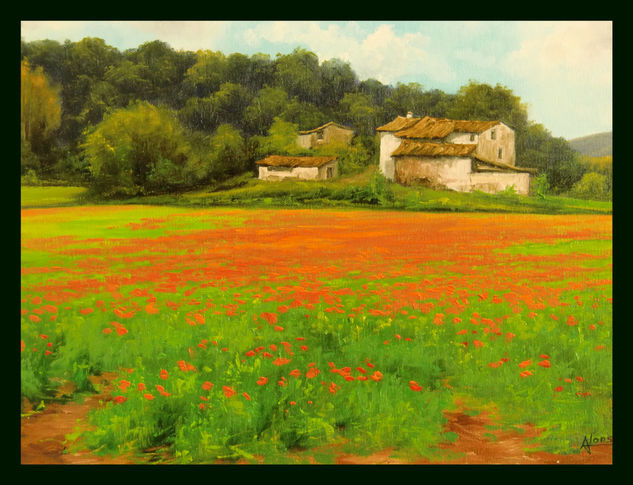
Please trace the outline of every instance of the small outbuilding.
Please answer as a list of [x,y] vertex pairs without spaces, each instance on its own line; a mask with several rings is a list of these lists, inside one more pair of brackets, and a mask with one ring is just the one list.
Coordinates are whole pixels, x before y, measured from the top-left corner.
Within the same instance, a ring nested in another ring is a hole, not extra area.
[[264,159],[256,162],[259,168],[259,179],[264,180],[279,180],[287,178],[294,178],[306,180],[324,180],[333,178],[338,176],[338,159],[334,156],[289,156],[271,155]]
[[330,122],[311,130],[300,131],[298,137],[298,143],[302,148],[311,149],[317,148],[325,144],[336,143],[350,145],[355,132],[351,129],[333,122]]

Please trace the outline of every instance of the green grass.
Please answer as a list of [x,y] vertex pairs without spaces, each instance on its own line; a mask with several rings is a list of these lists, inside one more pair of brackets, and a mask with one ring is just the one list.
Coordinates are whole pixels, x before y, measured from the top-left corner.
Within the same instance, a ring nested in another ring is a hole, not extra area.
[[63,206],[81,204],[84,200],[84,196],[86,195],[87,189],[83,187],[61,186],[21,186],[21,207],[25,208],[36,207],[40,207]]
[[[488,194],[480,192],[464,193],[445,190],[434,190],[422,187],[406,187],[392,182],[376,187],[373,180],[376,167],[370,167],[364,172],[324,181],[304,181],[298,180],[262,181],[246,173],[218,184],[178,194],[168,194],[133,197],[123,200],[102,200],[92,197],[90,203],[109,204],[144,204],[195,207],[225,206],[274,208],[293,207],[327,208],[338,207],[346,208],[359,207],[394,210],[441,212],[486,212],[509,213],[576,214],[612,214],[612,203],[608,201],[593,201],[554,196],[524,196],[510,193]],[[85,195],[84,189],[67,187],[22,187],[22,207],[67,205],[81,203],[81,195]]]

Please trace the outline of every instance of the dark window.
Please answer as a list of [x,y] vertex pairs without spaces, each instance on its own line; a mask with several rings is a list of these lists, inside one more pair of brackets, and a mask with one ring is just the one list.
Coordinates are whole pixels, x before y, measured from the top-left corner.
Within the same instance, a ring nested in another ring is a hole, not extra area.
[[332,178],[333,176],[333,167],[327,167],[326,174],[326,178]]
[[498,158],[501,159],[503,158],[503,149],[501,148],[499,148],[498,153]]
[[476,135],[475,134],[471,134],[470,137],[470,141],[475,141],[476,137]]
[[493,128],[493,130],[491,130],[491,140],[495,140],[496,138],[496,132]]
[[324,136],[324,135],[323,131],[318,131],[317,134],[317,140],[322,140]]

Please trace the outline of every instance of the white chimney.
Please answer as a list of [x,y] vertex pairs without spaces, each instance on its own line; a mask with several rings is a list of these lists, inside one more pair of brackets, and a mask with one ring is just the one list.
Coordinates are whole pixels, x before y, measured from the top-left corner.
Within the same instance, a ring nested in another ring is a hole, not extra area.
[[412,118],[413,117],[413,113],[410,111],[408,112],[406,117],[408,118]]

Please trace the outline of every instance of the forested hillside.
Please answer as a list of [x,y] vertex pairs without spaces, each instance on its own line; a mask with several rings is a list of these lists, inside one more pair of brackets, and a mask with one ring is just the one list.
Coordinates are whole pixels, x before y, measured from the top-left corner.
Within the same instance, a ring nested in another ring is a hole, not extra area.
[[340,156],[342,173],[352,173],[377,162],[378,142],[374,128],[410,111],[419,116],[501,121],[515,129],[517,165],[539,169],[538,190],[556,193],[569,191],[587,170],[566,139],[553,137],[546,127],[529,118],[525,104],[509,87],[471,82],[452,94],[415,83],[386,85],[374,79],[359,79],[351,65],[337,59],[321,60],[314,53],[297,47],[291,54],[227,54],[210,50],[178,51],[158,40],[122,52],[98,38],[85,38],[79,42],[43,40],[21,43],[22,65],[21,119],[22,137],[21,164],[23,177],[31,181],[52,180],[89,186],[105,197],[177,191],[219,181],[254,169],[254,162],[271,153],[299,153],[295,133],[332,121],[354,128],[356,135],[351,148],[331,148]]
[[584,155],[592,157],[597,157],[612,156],[613,152],[613,136],[612,132],[607,132],[603,133],[599,133],[573,139],[569,141],[572,148]]

